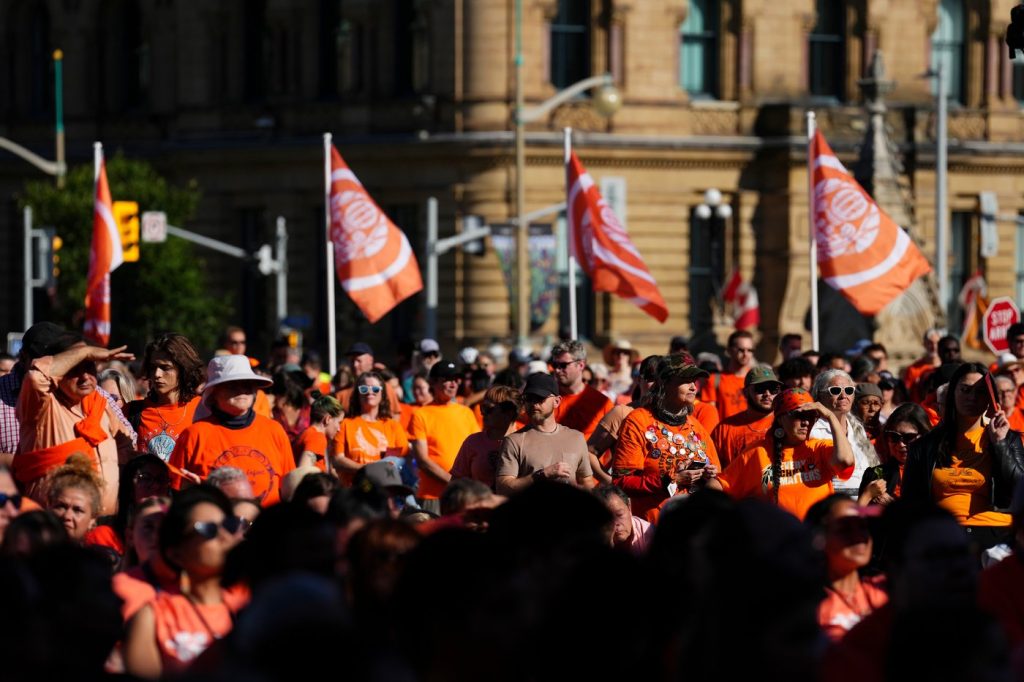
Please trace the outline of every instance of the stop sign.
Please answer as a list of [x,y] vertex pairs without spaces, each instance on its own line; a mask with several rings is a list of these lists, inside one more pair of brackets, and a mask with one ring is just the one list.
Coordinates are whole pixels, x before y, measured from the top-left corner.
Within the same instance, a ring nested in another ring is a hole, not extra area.
[[991,301],[983,316],[983,335],[985,343],[992,352],[998,355],[1007,351],[1008,347],[1007,331],[1011,325],[1019,321],[1020,313],[1014,301],[1008,297],[997,297]]

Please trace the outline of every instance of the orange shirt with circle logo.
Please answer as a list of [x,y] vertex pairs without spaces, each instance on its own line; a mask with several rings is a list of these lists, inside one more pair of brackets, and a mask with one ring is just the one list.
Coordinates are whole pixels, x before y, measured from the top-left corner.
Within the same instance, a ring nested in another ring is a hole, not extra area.
[[[169,461],[171,465],[194,473],[205,479],[213,469],[223,466],[234,466],[245,472],[253,488],[255,497],[266,507],[280,501],[279,487],[282,477],[295,468],[291,444],[283,428],[272,419],[256,414],[251,425],[238,429],[231,429],[222,425],[213,417],[201,419],[186,429],[179,438]],[[176,487],[181,487],[181,477],[173,477]]]

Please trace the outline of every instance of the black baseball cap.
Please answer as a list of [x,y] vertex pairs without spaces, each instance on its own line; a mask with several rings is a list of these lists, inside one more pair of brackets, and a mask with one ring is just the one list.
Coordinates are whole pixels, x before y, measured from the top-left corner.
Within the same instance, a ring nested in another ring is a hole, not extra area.
[[463,376],[456,365],[452,362],[448,361],[439,361],[431,367],[428,378],[432,381],[442,379],[455,379]]
[[557,380],[551,375],[546,373],[538,372],[528,376],[524,387],[522,391],[522,395],[526,396],[530,395],[545,399],[550,396],[555,395],[559,393]]
[[30,361],[47,355],[53,352],[52,346],[65,332],[64,328],[53,323],[44,321],[34,324],[24,334],[22,340],[22,351]]
[[354,342],[348,349],[345,354],[347,356],[356,356],[364,354],[374,355],[373,349],[367,344],[363,342]]

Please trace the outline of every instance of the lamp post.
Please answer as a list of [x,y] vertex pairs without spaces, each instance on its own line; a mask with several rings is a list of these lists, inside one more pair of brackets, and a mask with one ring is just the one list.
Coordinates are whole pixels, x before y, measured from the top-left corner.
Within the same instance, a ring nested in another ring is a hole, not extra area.
[[[732,215],[732,208],[730,204],[724,203],[721,191],[716,188],[710,188],[705,191],[702,203],[696,206],[694,214],[697,219],[708,222],[709,251],[707,267],[714,298],[720,299],[724,274],[723,251],[721,240],[728,235],[725,229],[718,229],[717,220],[721,220],[723,225]],[[694,270],[691,264],[691,272]]]
[[590,89],[597,88],[594,100],[595,110],[602,116],[611,117],[621,105],[621,95],[614,86],[611,74],[604,74],[582,80],[561,91],[538,106],[526,110],[524,99],[522,70],[523,64],[522,41],[522,0],[515,0],[515,27],[514,84],[515,94],[514,129],[516,176],[515,192],[516,260],[516,275],[515,280],[517,312],[515,323],[515,333],[517,345],[527,344],[530,331],[529,302],[528,221],[522,219],[525,214],[525,125],[540,119],[560,104]]

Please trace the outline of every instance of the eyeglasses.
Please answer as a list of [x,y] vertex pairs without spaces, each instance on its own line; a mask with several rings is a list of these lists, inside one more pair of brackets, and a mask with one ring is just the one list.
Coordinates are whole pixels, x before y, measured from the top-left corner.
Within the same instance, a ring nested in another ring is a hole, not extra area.
[[561,370],[565,369],[571,365],[579,361],[577,360],[571,360],[573,361],[561,362],[551,362],[550,365],[554,370]]
[[8,494],[0,493],[0,508],[5,507],[9,501],[15,509],[20,509],[23,499],[23,495],[17,493],[13,494]]
[[759,395],[763,394],[774,395],[781,393],[782,388],[780,385],[768,383],[764,383],[760,384],[751,385],[751,389],[755,394]]
[[839,396],[843,394],[850,396],[854,395],[855,391],[856,390],[854,386],[847,386],[843,387],[837,386],[831,386],[827,388],[829,395],[835,396]]
[[919,433],[902,433],[894,431],[885,431],[886,438],[891,442],[898,442],[908,446],[921,436]]
[[359,385],[358,390],[361,395],[367,395],[371,393],[378,394],[382,391],[382,387],[377,386]]
[[871,407],[880,409],[883,405],[882,401],[878,400],[877,398],[873,399],[867,398],[861,398],[857,403],[858,406]]
[[195,534],[200,536],[205,540],[211,540],[217,537],[221,527],[230,534],[235,534],[245,526],[245,531],[252,524],[247,520],[237,516],[227,516],[221,523],[211,522],[198,522],[194,523],[192,529]]

